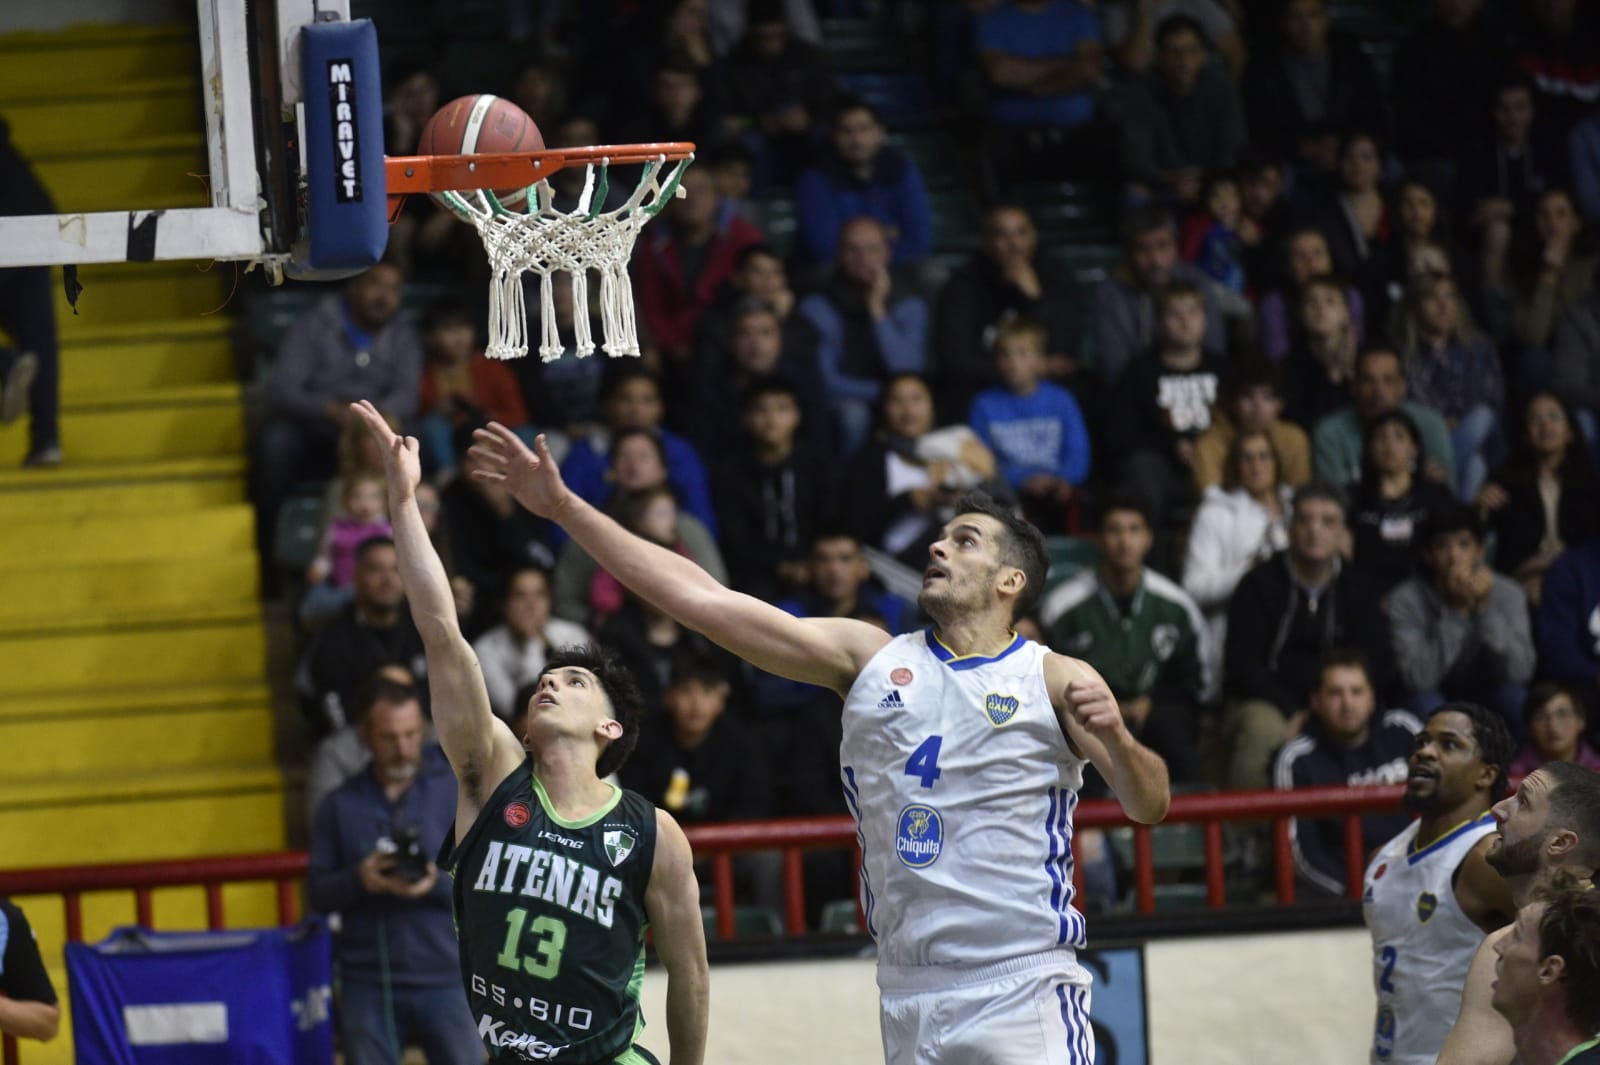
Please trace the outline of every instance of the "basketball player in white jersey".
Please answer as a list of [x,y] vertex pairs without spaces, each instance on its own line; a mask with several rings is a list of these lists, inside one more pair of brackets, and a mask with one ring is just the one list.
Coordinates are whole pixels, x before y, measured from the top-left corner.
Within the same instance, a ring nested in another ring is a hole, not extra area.
[[[1535,888],[1560,871],[1591,882],[1600,860],[1600,775],[1568,761],[1548,764],[1525,777],[1514,794],[1494,805],[1496,832],[1486,858],[1508,883],[1519,909],[1528,905]],[[1439,1054],[1438,1065],[1511,1065],[1517,1056],[1511,1026],[1492,1004],[1498,943],[1512,931],[1509,925],[1487,935],[1474,957],[1462,993],[1459,1015]]]
[[1084,766],[1095,764],[1132,818],[1150,824],[1164,817],[1170,798],[1165,763],[1129,735],[1116,701],[1095,670],[1017,636],[1011,624],[1038,596],[1048,566],[1040,533],[984,496],[969,496],[933,546],[918,601],[936,627],[897,637],[856,619],[800,618],[722,586],[687,558],[634,536],[566,489],[541,437],[533,453],[503,426],[491,425],[473,447],[488,467],[476,475],[503,483],[524,507],[559,524],[604,568],[657,608],[764,670],[844,695],[843,778],[864,855],[861,894],[868,926],[878,945],[882,1032],[889,1065],[942,1062],[1090,1065],[1095,1053],[1088,1016],[1089,976],[1074,959],[1085,938],[1083,918],[1072,906],[1071,817]]
[[1432,1065],[1455,1019],[1462,982],[1484,934],[1506,924],[1516,912],[1508,885],[1486,860],[1496,828],[1490,807],[1503,795],[1513,744],[1502,717],[1474,703],[1447,703],[1427,717],[1411,759],[1402,803],[1421,817],[1378,850],[1365,871],[1364,918],[1373,941],[1377,1014],[1371,1060],[1374,1065]]

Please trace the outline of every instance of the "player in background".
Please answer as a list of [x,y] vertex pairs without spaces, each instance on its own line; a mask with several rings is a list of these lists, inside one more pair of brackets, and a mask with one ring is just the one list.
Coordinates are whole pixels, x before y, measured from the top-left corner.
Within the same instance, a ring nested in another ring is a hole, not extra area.
[[1524,1065],[1600,1065],[1600,975],[1600,895],[1558,873],[1555,884],[1535,890],[1534,901],[1520,911],[1509,934],[1499,942],[1493,989],[1493,1007],[1505,1018],[1513,1032],[1515,1056]]
[[1474,703],[1446,703],[1427,717],[1410,759],[1402,805],[1421,816],[1377,851],[1365,871],[1364,918],[1372,937],[1378,1006],[1371,1060],[1376,1065],[1432,1065],[1448,1033],[1459,1003],[1459,990],[1484,934],[1505,924],[1515,912],[1509,886],[1487,861],[1496,825],[1489,809],[1505,792],[1507,769],[1515,747],[1501,716]]
[[1089,975],[1075,960],[1085,941],[1083,917],[1072,907],[1071,819],[1085,764],[1097,766],[1131,817],[1150,824],[1163,818],[1170,800],[1165,763],[1130,736],[1111,691],[1092,668],[1017,636],[1012,624],[1036,599],[1048,567],[1040,532],[982,495],[967,496],[932,547],[918,602],[935,627],[895,637],[866,622],[841,618],[797,618],[754,598],[726,589],[685,557],[635,537],[566,488],[541,438],[532,452],[505,427],[493,424],[477,433],[478,477],[501,483],[530,511],[557,522],[610,574],[668,615],[769,673],[829,688],[845,697],[841,773],[863,852],[861,899],[876,944],[885,1055],[891,1065],[934,1062],[1048,1063],[1093,1061],[1094,1047],[1088,1017]]
[[706,1041],[709,984],[699,897],[688,840],[670,816],[641,797],[604,782],[637,742],[640,698],[626,670],[607,656],[569,649],[552,656],[541,674],[522,740],[493,714],[476,657],[460,631],[449,581],[427,534],[413,494],[420,478],[418,441],[397,436],[370,402],[351,406],[382,447],[394,535],[410,608],[426,649],[434,728],[459,783],[455,827],[438,864],[451,871],[466,993],[490,1056],[628,1065],[656,1062],[634,1042],[643,1025],[638,1003],[647,926],[668,974],[667,1020],[671,1065],[702,1065]]
[[[1514,794],[1498,802],[1492,810],[1497,828],[1485,858],[1506,879],[1519,908],[1528,906],[1535,888],[1560,871],[1591,881],[1600,862],[1600,775],[1571,762],[1551,762],[1525,777]],[[1489,934],[1476,952],[1463,987],[1459,1014],[1439,1054],[1438,1065],[1511,1065],[1518,1055],[1511,1027],[1492,1002],[1499,942],[1512,932],[1507,926]]]

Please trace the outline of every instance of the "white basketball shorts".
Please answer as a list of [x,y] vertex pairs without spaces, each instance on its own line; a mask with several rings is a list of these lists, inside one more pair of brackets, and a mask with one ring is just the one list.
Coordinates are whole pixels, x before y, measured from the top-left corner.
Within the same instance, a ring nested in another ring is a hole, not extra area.
[[1015,958],[982,968],[931,966],[911,968],[880,967],[881,1028],[887,1065],[1093,1065],[1096,1050],[1089,1015],[1091,976],[1066,952],[1055,951]]

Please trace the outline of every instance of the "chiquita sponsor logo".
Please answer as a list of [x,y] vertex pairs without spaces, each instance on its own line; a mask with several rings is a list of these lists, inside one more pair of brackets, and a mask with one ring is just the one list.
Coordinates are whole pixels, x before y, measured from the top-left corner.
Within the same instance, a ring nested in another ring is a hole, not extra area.
[[896,845],[898,859],[909,868],[920,869],[930,867],[938,858],[942,850],[944,831],[942,817],[938,811],[924,804],[909,804],[899,814]]

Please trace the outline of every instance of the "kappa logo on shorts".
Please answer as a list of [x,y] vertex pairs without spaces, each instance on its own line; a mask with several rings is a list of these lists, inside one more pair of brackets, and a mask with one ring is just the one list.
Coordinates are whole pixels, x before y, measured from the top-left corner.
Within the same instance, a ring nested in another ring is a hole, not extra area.
[[902,809],[898,819],[896,850],[899,860],[909,868],[923,869],[932,865],[940,856],[944,839],[944,827],[941,815],[937,810],[924,804],[911,804]]
[[509,802],[504,808],[503,813],[504,822],[511,828],[518,829],[528,824],[531,819],[531,809],[526,803],[519,801]]
[[985,695],[984,711],[991,724],[996,728],[1004,726],[1015,716],[1020,707],[1020,700],[1013,695],[990,692]]

